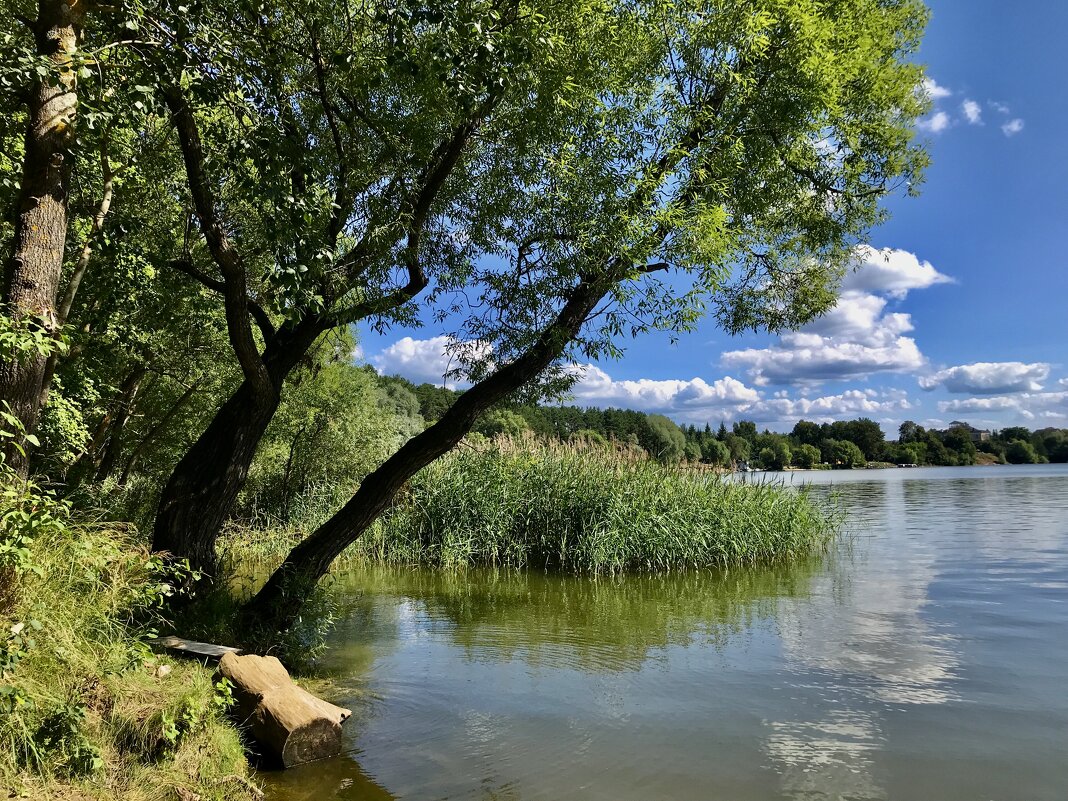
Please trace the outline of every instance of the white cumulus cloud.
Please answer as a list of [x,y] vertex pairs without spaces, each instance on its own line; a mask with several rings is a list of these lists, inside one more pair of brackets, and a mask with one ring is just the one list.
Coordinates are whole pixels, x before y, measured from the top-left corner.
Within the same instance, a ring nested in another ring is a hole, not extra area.
[[923,80],[922,85],[923,92],[932,100],[944,99],[952,94],[950,90],[938,84],[933,78],[928,77]]
[[448,336],[442,335],[421,340],[406,336],[392,344],[376,355],[370,357],[369,361],[383,375],[400,375],[414,383],[444,384],[454,389],[460,382],[449,374],[462,366],[456,354],[466,348],[472,348],[480,356],[488,355],[486,346],[478,343],[461,343]]
[[1011,137],[1021,132],[1024,128],[1024,121],[1019,118],[1015,118],[1001,125],[1001,130],[1007,137]]
[[961,105],[961,109],[967,120],[970,124],[977,125],[982,124],[982,120],[981,116],[982,112],[980,104],[972,99],[965,99]]
[[831,338],[806,335],[788,335],[783,337],[782,344],[763,349],[749,349],[726,352],[722,360],[727,366],[747,366],[757,385],[860,378],[879,372],[902,372],[921,368],[926,362],[912,337],[881,336],[884,342],[880,344],[849,342],[838,342]]
[[698,377],[687,380],[675,379],[656,380],[652,379],[614,380],[606,371],[594,365],[587,364],[575,368],[581,376],[571,390],[575,404],[603,407],[612,406],[682,416],[695,419],[707,419],[708,415],[722,416],[724,411],[743,408],[759,400],[759,393],[733,377],[726,376],[710,383]]
[[819,422],[867,416],[885,419],[912,408],[904,392],[897,390],[852,389],[818,397],[791,397],[787,391],[779,391],[767,398],[758,390],[728,375],[713,381],[701,378],[656,380],[652,379],[616,380],[595,364],[574,367],[582,375],[572,390],[573,403],[581,406],[618,407],[665,414],[678,421],[697,423],[744,419],[755,420],[759,425],[788,430],[802,417]]
[[950,127],[952,121],[948,113],[944,111],[938,111],[926,119],[920,120],[916,124],[920,130],[936,134],[940,133]]
[[926,390],[932,390],[941,386],[949,392],[978,395],[1001,395],[1020,392],[1037,392],[1043,388],[1042,383],[1049,375],[1050,365],[1045,363],[1000,362],[980,362],[950,367],[919,379],[920,386]]
[[1009,417],[1013,419],[1022,418],[1029,421],[1036,420],[1061,420],[1068,411],[1068,390],[1058,392],[1043,392],[968,398],[939,402],[938,407],[941,412],[981,414],[986,413],[1009,413]]
[[750,407],[745,412],[760,421],[779,422],[788,425],[802,418],[816,422],[829,422],[836,419],[853,418],[860,416],[877,417],[896,414],[913,408],[906,395],[899,391],[889,391],[881,393],[871,389],[864,390],[854,389],[837,394],[811,398],[772,397]]
[[879,372],[904,372],[921,368],[927,363],[914,339],[905,335],[914,328],[909,314],[887,311],[889,298],[903,299],[910,290],[925,288],[953,280],[939,272],[930,264],[905,251],[865,248],[858,252],[860,267],[844,279],[841,294],[835,308],[796,332],[785,334],[769,347],[728,351],[721,356],[724,366],[748,370],[755,384],[762,385],[864,377]]
[[861,262],[858,268],[846,276],[842,283],[842,291],[855,291],[885,293],[899,299],[903,298],[909,290],[924,289],[937,284],[952,283],[953,279],[939,272],[927,261],[921,260],[914,254],[904,250],[887,248],[879,250],[865,245],[857,251]]

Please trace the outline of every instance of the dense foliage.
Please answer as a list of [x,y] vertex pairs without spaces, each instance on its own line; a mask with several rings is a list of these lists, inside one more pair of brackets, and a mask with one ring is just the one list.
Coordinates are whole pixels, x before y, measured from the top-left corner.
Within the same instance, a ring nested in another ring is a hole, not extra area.
[[[5,259],[1,340],[37,343],[0,354],[0,390],[21,427],[3,448],[17,474],[43,473],[77,508],[133,520],[152,533],[152,548],[189,560],[207,583],[217,572],[216,539],[228,524],[316,522],[250,606],[249,614],[290,624],[309,585],[386,510],[411,479],[481,425],[488,435],[519,434],[530,415],[508,405],[558,396],[573,380],[576,359],[619,356],[625,339],[651,330],[684,331],[709,314],[727,331],[795,328],[832,306],[837,282],[885,215],[884,198],[918,188],[928,157],[915,140],[914,122],[928,107],[921,66],[913,61],[927,17],[919,0],[601,2],[386,0],[335,3],[155,1],[132,4],[15,0],[1,8],[0,191]],[[347,331],[354,323],[382,330],[397,324],[435,326],[449,339],[454,365],[470,387],[442,409],[415,411],[419,395],[352,366]],[[739,433],[715,439],[682,431],[666,417],[606,413],[566,434],[635,443],[662,462],[752,460],[783,467],[795,458],[788,444]]]
[[[153,800],[168,797],[215,799],[252,799],[262,795],[248,779],[248,767],[238,732],[225,718],[233,699],[226,680],[214,681],[211,671],[193,662],[178,663],[152,653],[146,638],[162,625],[164,604],[185,578],[179,566],[167,567],[159,555],[152,555],[132,530],[74,522],[70,507],[33,483],[22,479],[0,454],[0,745],[0,781],[12,796],[40,800],[61,798]],[[19,422],[6,411],[0,431],[9,437]]]

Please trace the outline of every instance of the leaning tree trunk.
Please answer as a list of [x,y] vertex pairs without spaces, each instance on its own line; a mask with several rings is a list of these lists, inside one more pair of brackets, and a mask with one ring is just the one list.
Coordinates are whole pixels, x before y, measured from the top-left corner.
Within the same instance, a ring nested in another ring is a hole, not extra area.
[[162,432],[181,409],[192,397],[204,379],[203,375],[194,381],[171,406],[163,416],[159,418],[143,436],[128,457],[118,482],[120,486],[125,486],[133,472],[137,467],[141,458],[151,449],[157,436]]
[[270,393],[259,391],[246,379],[219,410],[207,428],[176,466],[161,494],[153,534],[153,550],[169,552],[174,557],[188,560],[191,567],[203,573],[209,581],[216,573],[216,541],[221,528],[230,515],[238,494],[244,485],[258,446],[278,407],[283,382],[314,342],[319,330],[312,320],[280,332],[263,357],[272,386]]
[[147,366],[138,366],[125,383],[102,455],[98,460],[95,481],[102,482],[113,472],[122,444],[123,436],[126,426],[133,414],[135,403],[143,381],[148,372]]
[[229,516],[240,490],[244,484],[258,445],[278,406],[278,394],[271,398],[257,398],[251,384],[245,381],[221,407],[207,428],[176,466],[162,492],[155,521],[152,546],[154,550],[168,552],[175,557],[188,560],[191,567],[211,577],[216,573],[215,545],[218,533]]
[[341,552],[360,537],[391,504],[402,487],[421,469],[449,451],[469,432],[484,411],[535,378],[561,354],[607,290],[607,282],[579,283],[555,319],[524,354],[467,390],[442,416],[438,422],[411,439],[364,480],[357,491],[344,507],[294,548],[264,586],[242,611],[248,626],[285,630],[296,620],[311,590]]
[[[78,487],[93,474],[97,472],[97,480],[102,480],[100,473],[101,465],[110,458],[113,462],[116,455],[111,449],[121,446],[121,434],[132,412],[132,406],[148,371],[146,365],[138,365],[122,382],[117,396],[101,418],[88,445],[67,472],[64,481],[68,492]],[[46,368],[46,382],[48,377]]]
[[[37,20],[32,24],[38,54],[51,62],[52,72],[34,82],[28,94],[28,118],[21,186],[16,210],[13,250],[4,272],[3,311],[16,322],[42,326],[50,336],[57,325],[55,303],[62,274],[67,232],[67,200],[73,164],[74,123],[77,109],[76,76],[70,64],[82,33],[86,0],[40,0]],[[36,427],[47,356],[35,352],[0,362],[0,398],[6,400],[28,434]],[[21,439],[13,439],[7,446],[7,461],[23,474],[29,470]]]

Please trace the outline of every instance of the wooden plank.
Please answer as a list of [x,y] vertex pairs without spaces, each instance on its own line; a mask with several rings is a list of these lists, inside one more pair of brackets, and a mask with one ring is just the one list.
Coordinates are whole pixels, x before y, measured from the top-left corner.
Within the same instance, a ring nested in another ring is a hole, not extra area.
[[151,646],[162,649],[173,655],[201,659],[217,660],[227,653],[240,654],[240,649],[232,647],[183,639],[175,636],[166,636],[148,640]]

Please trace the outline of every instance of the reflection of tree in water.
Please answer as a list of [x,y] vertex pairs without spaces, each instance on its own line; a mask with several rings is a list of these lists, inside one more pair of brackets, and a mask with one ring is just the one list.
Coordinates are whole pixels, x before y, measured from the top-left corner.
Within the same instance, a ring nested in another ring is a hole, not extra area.
[[329,633],[329,649],[316,665],[316,674],[337,681],[345,679],[363,679],[377,659],[383,658],[396,650],[399,640],[400,623],[398,605],[391,603],[383,603],[373,595],[351,591],[346,583],[331,588],[338,604],[337,619]]
[[352,573],[347,580],[369,595],[403,595],[418,601],[427,614],[421,624],[428,628],[446,625],[449,637],[475,659],[521,659],[527,663],[595,671],[637,669],[653,650],[700,640],[718,646],[730,636],[774,615],[780,597],[805,597],[812,577],[824,562],[819,557],[788,564],[660,575],[594,579],[525,572],[481,570],[454,571],[407,571],[385,568],[372,568]]
[[259,775],[267,787],[267,797],[274,801],[317,801],[324,798],[357,801],[395,801],[396,797],[366,774],[355,759],[343,757],[311,763],[282,771],[275,771]]

